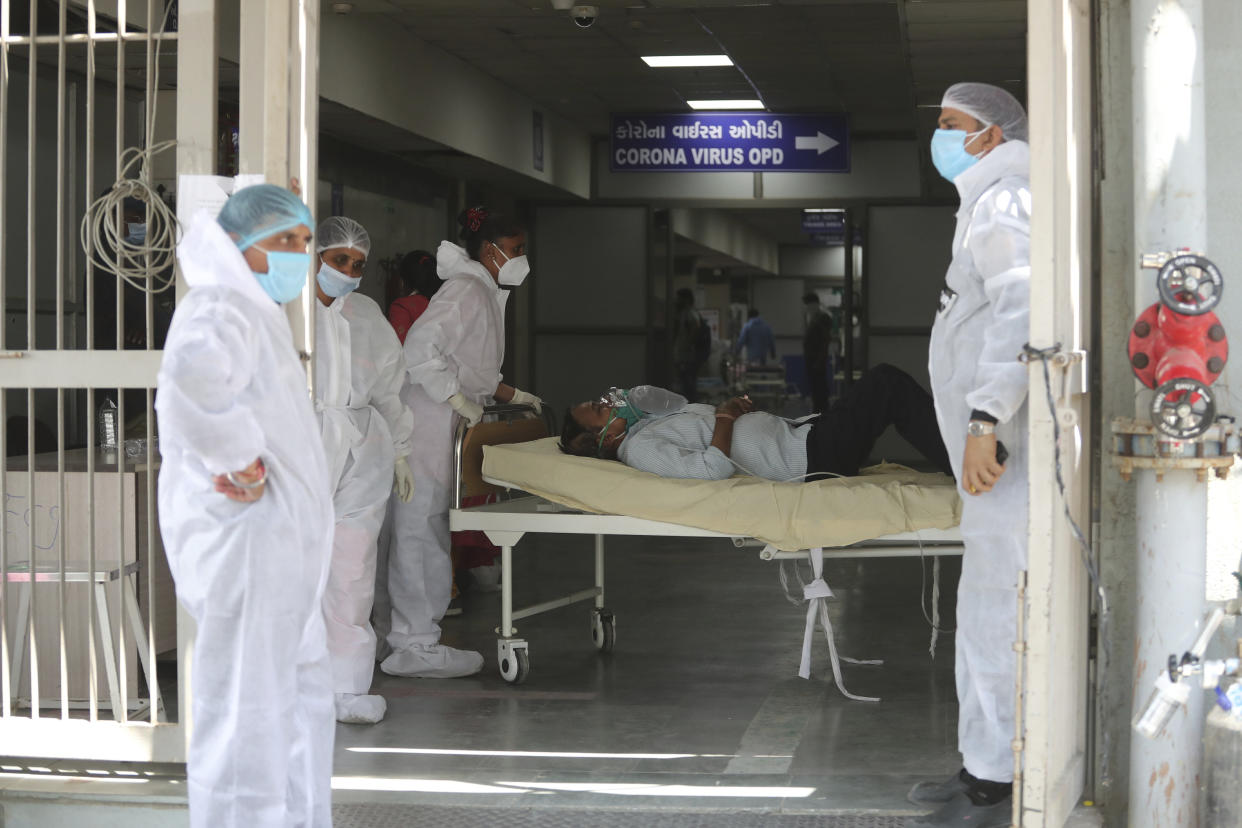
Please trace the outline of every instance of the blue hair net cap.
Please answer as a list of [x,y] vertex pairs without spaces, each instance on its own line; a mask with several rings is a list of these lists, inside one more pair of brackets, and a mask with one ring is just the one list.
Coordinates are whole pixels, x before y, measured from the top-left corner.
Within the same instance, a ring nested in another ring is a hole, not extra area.
[[951,85],[942,97],[941,108],[956,108],[986,125],[1000,125],[1005,140],[1028,141],[1028,123],[1026,113],[1021,103],[1008,91],[990,84],[966,82]]
[[261,184],[245,188],[235,194],[226,203],[216,220],[226,232],[238,235],[237,246],[242,252],[259,240],[299,225],[305,225],[313,231],[315,225],[310,211],[300,198],[287,189],[270,184]]

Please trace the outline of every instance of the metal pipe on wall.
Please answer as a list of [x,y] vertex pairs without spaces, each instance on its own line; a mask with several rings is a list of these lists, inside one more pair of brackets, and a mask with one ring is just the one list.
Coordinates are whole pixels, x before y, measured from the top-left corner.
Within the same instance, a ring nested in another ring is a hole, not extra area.
[[[1185,248],[1206,253],[1206,154],[1202,0],[1134,0],[1131,10],[1133,73],[1135,246],[1137,255]],[[1197,634],[1205,616],[1207,486],[1190,470],[1137,470],[1137,572],[1134,706],[1143,705],[1170,652],[1181,652]],[[1154,740],[1132,732],[1129,781],[1129,820],[1134,827],[1197,824],[1205,695],[1195,690],[1184,708]],[[1140,270],[1136,261],[1135,307],[1145,307],[1157,300],[1152,270]],[[1141,401],[1151,397],[1140,394],[1139,416],[1146,417]]]

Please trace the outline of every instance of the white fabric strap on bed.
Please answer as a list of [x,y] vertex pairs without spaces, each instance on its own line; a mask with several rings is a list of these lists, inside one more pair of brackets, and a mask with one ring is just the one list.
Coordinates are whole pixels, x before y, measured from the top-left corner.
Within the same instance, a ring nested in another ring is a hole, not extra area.
[[834,593],[823,578],[823,548],[810,549],[810,558],[814,576],[811,582],[803,585],[803,598],[808,602],[805,630],[799,674],[800,678],[809,679],[812,644],[814,638],[816,619],[818,618],[825,632],[829,647],[832,670],[839,691],[849,699],[866,702],[880,702],[879,697],[866,697],[850,693],[844,685],[841,673],[840,661],[862,665],[881,665],[883,660],[861,660],[840,656],[836,650],[835,634],[829,617],[827,599],[834,597]]

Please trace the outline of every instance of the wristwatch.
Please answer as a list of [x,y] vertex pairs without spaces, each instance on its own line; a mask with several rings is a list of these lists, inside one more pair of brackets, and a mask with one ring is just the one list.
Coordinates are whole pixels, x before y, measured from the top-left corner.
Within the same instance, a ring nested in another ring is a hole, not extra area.
[[970,437],[981,437],[987,435],[991,435],[995,433],[995,424],[990,422],[975,420],[970,420],[968,424],[967,432]]

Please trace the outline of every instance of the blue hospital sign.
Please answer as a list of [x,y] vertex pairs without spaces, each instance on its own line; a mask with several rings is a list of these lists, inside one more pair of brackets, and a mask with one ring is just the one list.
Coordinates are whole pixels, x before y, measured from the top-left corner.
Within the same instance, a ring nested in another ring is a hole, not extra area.
[[634,115],[613,115],[610,137],[610,169],[614,172],[825,172],[845,173],[850,171],[848,116],[828,114],[782,114],[744,112],[740,113],[690,113]]

